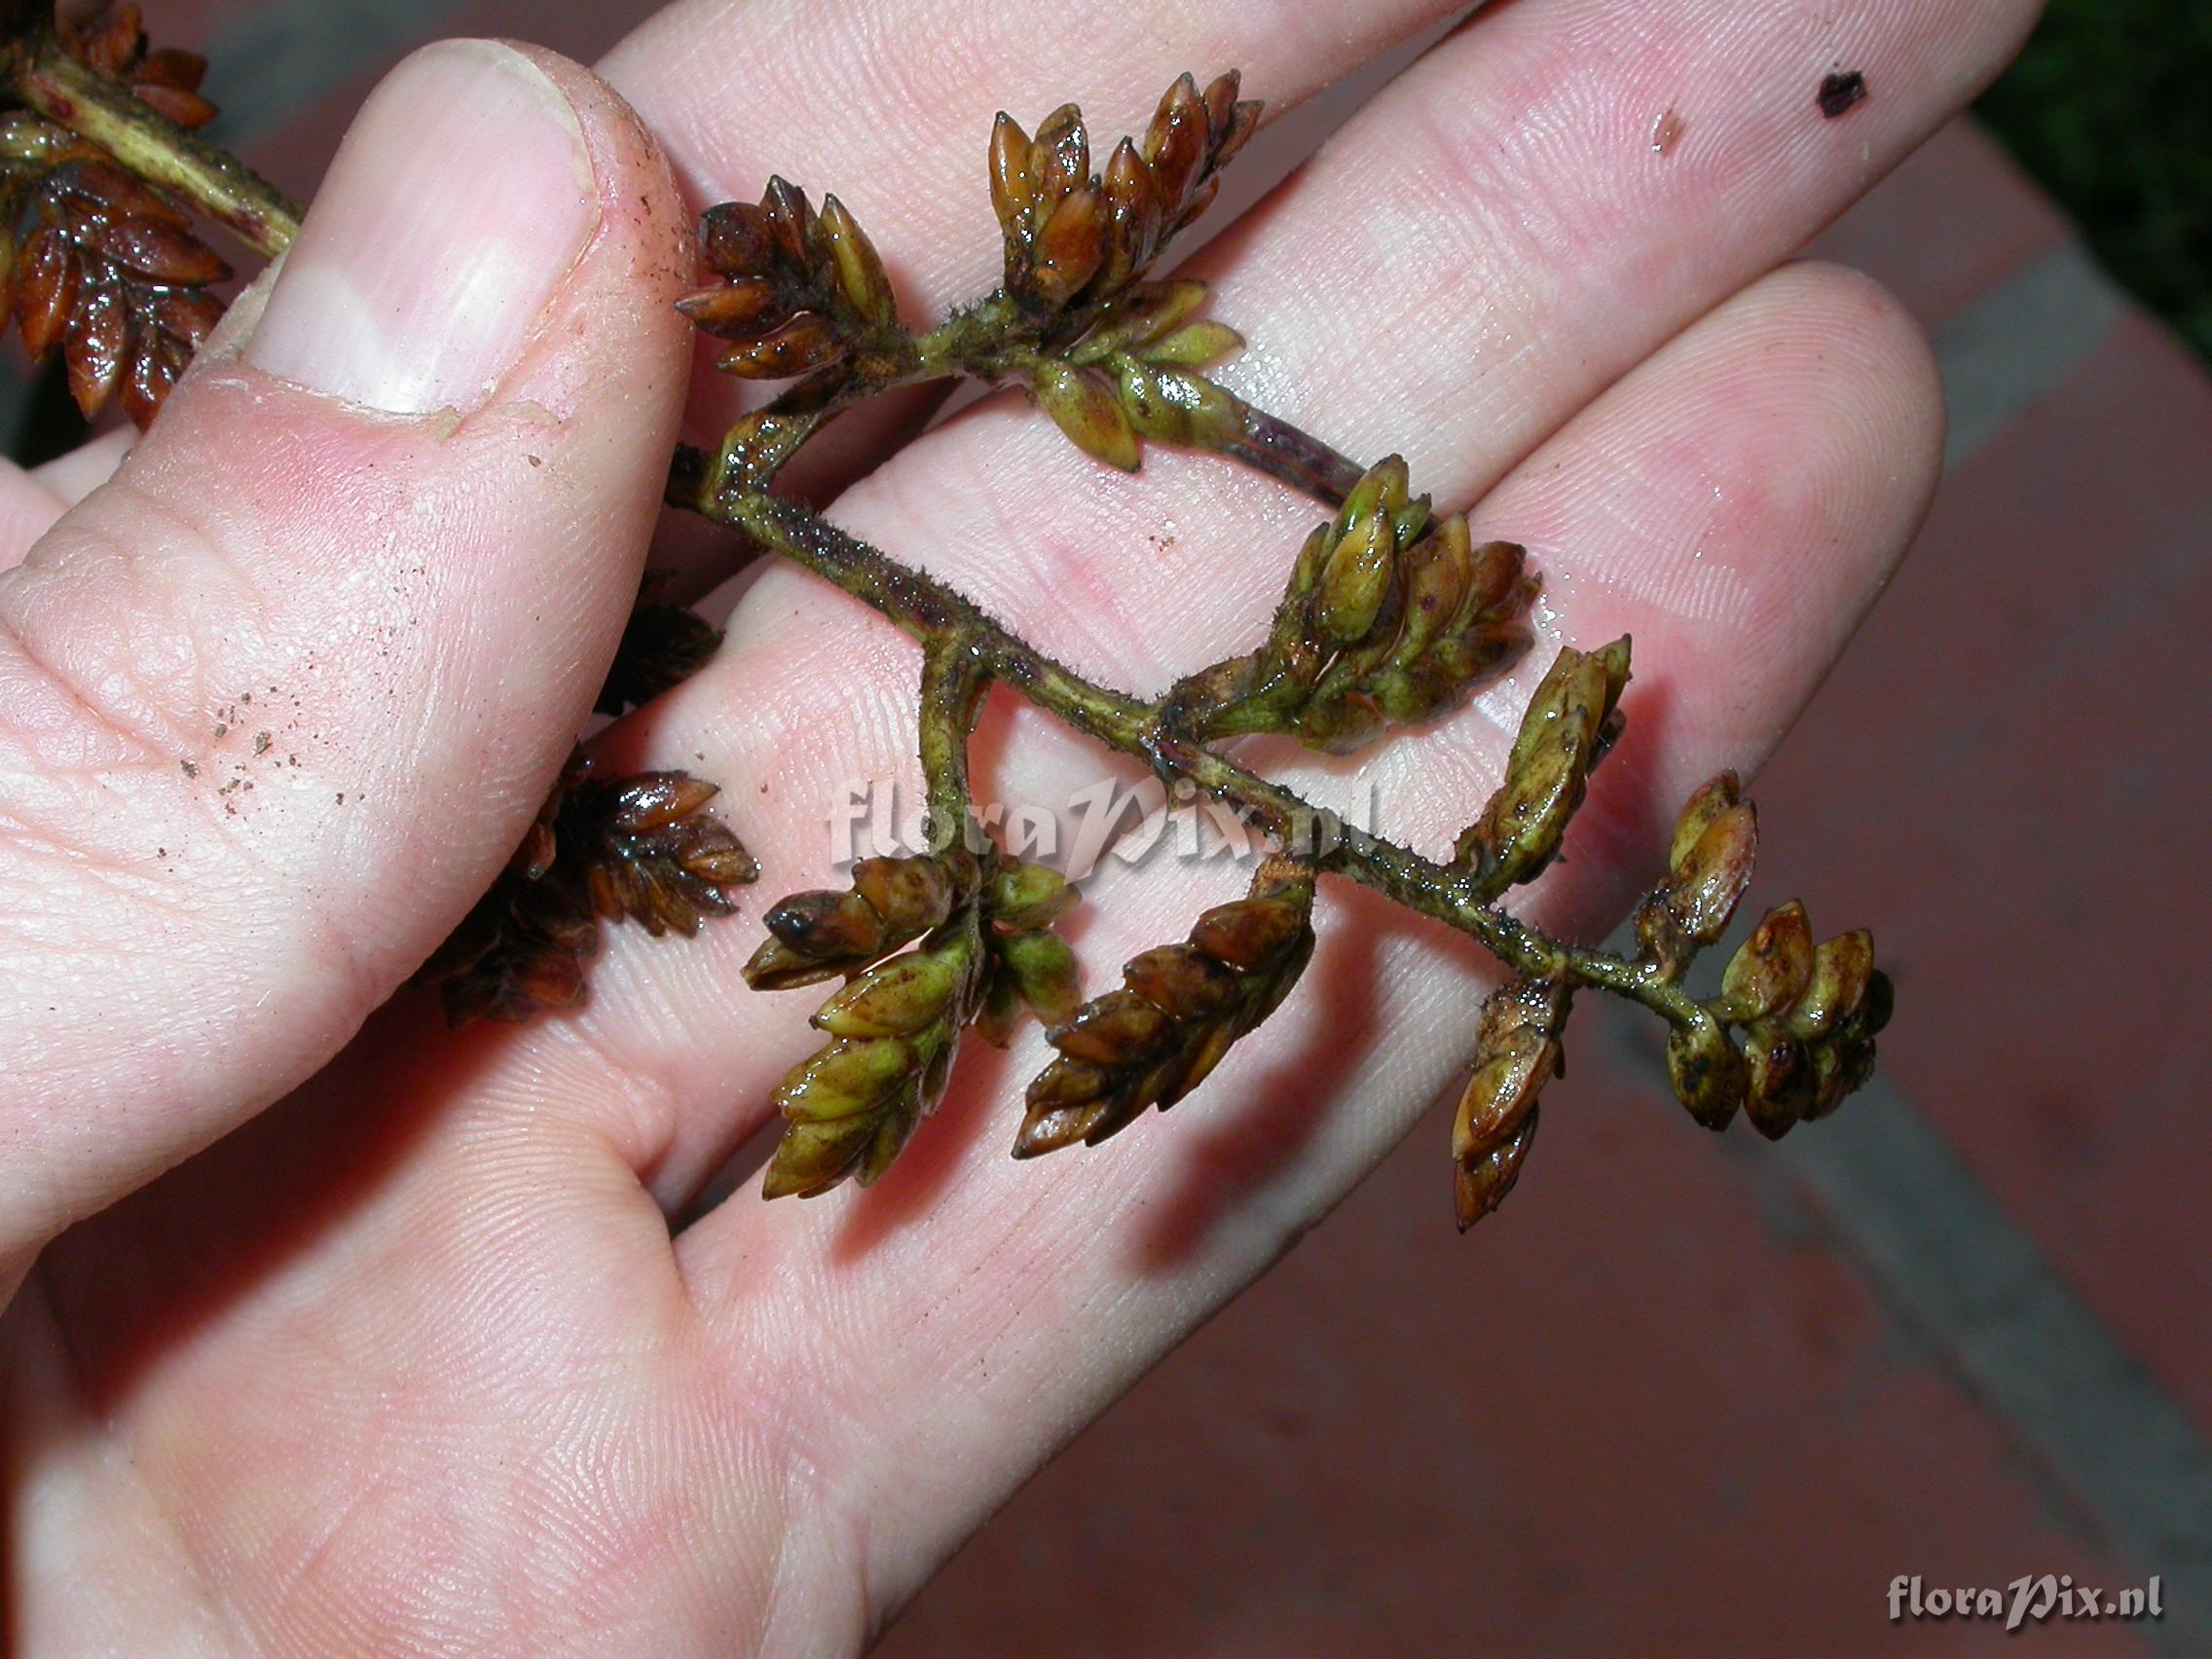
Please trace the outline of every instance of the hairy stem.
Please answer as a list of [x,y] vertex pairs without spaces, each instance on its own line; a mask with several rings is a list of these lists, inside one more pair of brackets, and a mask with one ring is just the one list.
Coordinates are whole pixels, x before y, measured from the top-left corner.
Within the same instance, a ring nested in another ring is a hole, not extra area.
[[927,838],[932,846],[953,847],[965,837],[972,801],[968,745],[989,680],[987,658],[979,637],[962,628],[932,634],[926,640],[920,704],[920,756],[927,791]]
[[[970,662],[1105,746],[1143,760],[1166,779],[1184,779],[1290,847],[1310,854],[1318,867],[1372,888],[1406,906],[1469,936],[1521,974],[1604,987],[1642,1004],[1679,1026],[1697,1017],[1696,1001],[1646,964],[1559,942],[1481,900],[1469,869],[1437,864],[1392,841],[1362,830],[1206,748],[1165,732],[1159,706],[1096,684],[1014,635],[964,596],[852,537],[800,507],[760,493],[707,503],[703,510],[857,597],[925,645],[933,662],[956,657]],[[932,776],[932,812],[938,811],[936,774]],[[925,714],[925,755],[933,724]]]
[[132,173],[184,199],[264,256],[274,258],[297,236],[301,209],[250,167],[158,114],[128,90],[70,55],[48,28],[15,51],[11,76],[16,95],[45,117],[106,148]]
[[[961,833],[970,803],[967,742],[987,685],[998,680],[1109,748],[1143,760],[1164,779],[1186,781],[1326,869],[1467,935],[1521,974],[1603,987],[1645,1005],[1678,1027],[1702,1016],[1698,1003],[1650,965],[1557,941],[1486,902],[1465,866],[1442,865],[1346,823],[1213,751],[1167,731],[1160,706],[1096,684],[1016,637],[963,595],[766,492],[776,473],[839,412],[892,387],[964,375],[998,384],[1021,315],[1011,298],[997,293],[916,338],[912,366],[897,376],[793,387],[783,427],[736,478],[725,457],[679,445],[672,463],[667,501],[730,527],[854,595],[925,645],[921,745],[934,836]],[[132,95],[68,56],[49,32],[16,66],[20,94],[42,113],[105,145],[138,175],[175,190],[272,258],[299,232],[300,210],[258,174],[140,104]],[[1341,506],[1363,473],[1358,463],[1289,423],[1238,399],[1244,433],[1220,451],[1331,506]]]

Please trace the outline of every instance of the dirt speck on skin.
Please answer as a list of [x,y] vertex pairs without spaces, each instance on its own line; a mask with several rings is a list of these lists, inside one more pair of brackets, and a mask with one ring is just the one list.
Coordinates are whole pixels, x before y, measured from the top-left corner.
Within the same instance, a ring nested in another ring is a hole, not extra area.
[[1834,120],[1846,114],[1865,100],[1868,95],[1868,87],[1863,73],[1857,71],[1831,73],[1823,79],[1818,95],[1818,105],[1825,118]]
[[264,754],[272,746],[273,734],[267,729],[256,731],[252,746],[252,753],[257,756]]
[[1671,154],[1682,135],[1686,125],[1677,109],[1670,107],[1659,118],[1654,127],[1650,141],[1650,150],[1655,156],[1664,157]]
[[194,762],[188,759],[182,759],[180,763],[181,770],[186,778],[196,778],[199,774],[200,767]]

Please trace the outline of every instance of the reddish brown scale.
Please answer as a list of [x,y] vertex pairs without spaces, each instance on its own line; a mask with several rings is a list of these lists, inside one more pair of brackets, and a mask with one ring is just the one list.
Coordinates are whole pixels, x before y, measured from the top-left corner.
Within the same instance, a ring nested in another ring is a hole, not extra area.
[[669,579],[665,571],[648,571],[594,708],[600,714],[616,715],[650,702],[697,673],[719,648],[723,635],[690,608],[662,598]]
[[[223,312],[223,302],[205,290],[231,276],[229,266],[194,234],[190,219],[160,192],[129,174],[101,147],[26,112],[7,116],[0,143],[0,213],[11,246],[0,308],[17,321],[34,358],[61,347],[71,395],[88,420],[115,401],[141,426],[149,424]],[[206,65],[196,55],[168,49],[149,51],[136,5],[122,5],[57,29],[63,48],[90,67],[123,84],[154,111],[186,129],[204,126],[216,109],[197,92]]]
[[1038,1156],[1081,1141],[1094,1145],[1120,1131],[1150,1107],[1169,1108],[1203,1081],[1235,1042],[1266,1019],[1294,986],[1311,953],[1312,872],[1306,866],[1278,857],[1263,866],[1247,898],[1211,909],[1198,919],[1186,942],[1147,951],[1126,965],[1123,986],[1088,1003],[1048,1034],[1059,1056],[1029,1088],[1026,1116],[1014,1150],[1017,1159]]
[[503,1022],[526,1020],[544,1009],[576,1006],[588,996],[585,966],[600,950],[602,921],[633,920],[654,936],[695,933],[705,920],[733,913],[739,889],[756,879],[757,866],[727,827],[704,811],[719,788],[683,772],[649,773],[604,782],[580,754],[572,758],[499,879],[421,973],[422,981],[440,984],[449,1022],[458,1027],[481,1018]]

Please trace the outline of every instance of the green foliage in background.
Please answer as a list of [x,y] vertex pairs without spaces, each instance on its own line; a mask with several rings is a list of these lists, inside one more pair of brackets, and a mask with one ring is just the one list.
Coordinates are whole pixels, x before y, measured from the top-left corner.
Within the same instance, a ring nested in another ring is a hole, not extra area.
[[2096,253],[2115,276],[2178,327],[2200,353],[2212,359],[2212,5],[2203,0],[2051,0],[2047,16],[2020,60],[1984,99],[1979,112],[2012,152],[2081,221]]

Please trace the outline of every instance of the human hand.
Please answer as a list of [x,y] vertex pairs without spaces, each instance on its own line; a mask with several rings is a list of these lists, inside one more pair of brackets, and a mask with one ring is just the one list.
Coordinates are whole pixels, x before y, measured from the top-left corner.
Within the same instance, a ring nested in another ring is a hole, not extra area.
[[[685,274],[647,162],[586,84],[559,70],[594,148],[602,238],[545,304],[586,328],[543,327],[485,412],[373,423],[265,379],[247,360],[195,374],[119,483],[78,509],[0,601],[25,654],[10,660],[11,804],[52,802],[8,851],[4,1261],[301,1083],[224,1143],[54,1243],[2,1328],[23,1650],[841,1652],[859,1647],[995,1501],[1352,1184],[1463,1062],[1484,971],[1453,946],[1333,886],[1320,954],[1296,999],[1187,1106],[1098,1150],[1015,1167],[1003,1155],[1040,1043],[965,1063],[945,1110],[872,1195],[803,1206],[736,1199],[669,1237],[802,1051],[811,998],[752,997],[737,977],[756,930],[728,923],[682,948],[614,932],[589,1010],[524,1029],[443,1035],[419,998],[384,1007],[337,1064],[305,1081],[458,915],[517,836],[593,689],[626,604],[682,377],[665,302]],[[1360,456],[1406,449],[1422,486],[1535,550],[1567,639],[1639,638],[1635,724],[1542,907],[1587,929],[1611,919],[1667,805],[1719,766],[1754,763],[1812,688],[1910,535],[1935,475],[1939,417],[1926,353],[1893,307],[1856,277],[1771,267],[1973,92],[2017,44],[2032,5],[1865,0],[1815,20],[1792,8],[1519,0],[1459,31],[1199,261],[1255,350],[1223,377]],[[702,201],[750,193],[771,167],[846,195],[923,311],[987,287],[995,256],[977,162],[992,108],[1032,115],[1078,92],[1103,131],[1135,122],[1177,69],[1242,63],[1252,95],[1285,102],[1454,8],[1419,3],[1113,11],[1026,39],[963,0],[862,14],[827,1],[738,52],[738,5],[674,7],[608,62]],[[1157,451],[1137,480],[1103,475],[1019,409],[988,404],[907,447],[836,504],[838,521],[953,581],[1102,679],[1146,688],[1249,636],[1315,510],[1205,459]],[[829,881],[823,806],[847,779],[904,777],[915,651],[870,613],[781,568],[754,584],[712,669],[600,741],[615,766],[682,765],[717,779],[773,894]],[[242,684],[293,688],[313,673],[314,795],[196,796],[102,743],[196,731]],[[1494,777],[1502,738],[1483,707],[1368,764],[1392,830],[1428,844],[1456,830]],[[1082,953],[1095,966],[1169,939],[1238,883],[1223,869],[1106,870]],[[1013,710],[981,752],[997,797],[1052,804],[1102,775],[1091,750]],[[1842,124],[1809,120],[1812,88],[1838,51],[1867,72],[1875,96]],[[149,865],[132,813],[89,808],[122,772],[134,810],[208,861],[187,874]],[[494,177],[520,160],[405,121],[442,170]],[[148,717],[102,701],[114,665],[159,649]],[[358,182],[341,166],[317,219],[396,182],[397,155]],[[1670,105],[1689,124],[1664,159],[1645,140]],[[361,523],[414,508],[397,544]],[[312,379],[307,352],[262,366]]]

